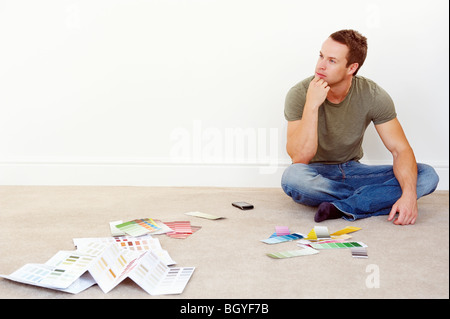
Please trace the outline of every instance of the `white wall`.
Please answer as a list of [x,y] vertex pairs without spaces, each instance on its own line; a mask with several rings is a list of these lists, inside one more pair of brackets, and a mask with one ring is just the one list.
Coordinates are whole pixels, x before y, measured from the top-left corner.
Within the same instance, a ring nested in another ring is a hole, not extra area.
[[[449,20],[447,0],[307,1],[281,0],[39,0],[0,0],[0,185],[148,185],[279,186],[282,171],[290,162],[285,150],[286,123],[283,116],[284,99],[289,88],[313,72],[321,44],[332,32],[345,28],[354,28],[369,38],[369,54],[360,74],[374,80],[388,91],[396,104],[398,116],[419,161],[434,165],[441,177],[440,189],[448,189],[449,161]],[[366,163],[391,163],[391,157],[370,125],[364,144]]]

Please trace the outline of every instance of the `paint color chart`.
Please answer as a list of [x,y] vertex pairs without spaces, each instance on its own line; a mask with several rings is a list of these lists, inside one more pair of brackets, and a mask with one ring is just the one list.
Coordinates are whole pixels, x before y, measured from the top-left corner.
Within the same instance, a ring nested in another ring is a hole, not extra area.
[[[71,293],[78,293],[97,283],[103,292],[107,293],[128,277],[132,278],[136,283],[149,293],[154,295],[161,294],[177,294],[183,291],[195,268],[191,267],[168,267],[167,259],[171,260],[170,256],[164,256],[163,249],[150,249],[161,247],[158,240],[153,238],[128,238],[99,238],[89,239],[83,238],[73,239],[78,246],[76,251],[60,251],[56,254],[45,264],[27,264],[9,275],[0,275],[0,276],[10,280]],[[142,249],[128,249],[132,247],[142,247]]]
[[293,233],[288,235],[280,236],[276,236],[276,233],[274,233],[270,238],[262,240],[261,241],[267,244],[276,244],[289,241],[298,240],[303,238],[303,235],[297,233]]
[[149,235],[146,236],[142,236],[137,238],[135,237],[120,237],[114,238],[115,243],[121,247],[121,248],[138,251],[152,251],[156,255],[167,265],[173,265],[177,263],[172,259],[167,251],[162,248],[158,239],[157,238],[153,238]]
[[128,236],[114,237],[92,238],[74,238],[73,240],[75,247],[81,247],[93,242],[106,243],[113,243],[117,244],[121,248],[140,251],[157,250],[162,248],[158,239],[154,238],[150,235],[144,235],[139,237]]
[[267,244],[276,244],[296,240],[296,245],[304,249],[289,250],[272,253],[266,253],[267,256],[276,259],[284,259],[288,258],[318,254],[320,250],[339,249],[347,248],[351,250],[352,257],[357,258],[368,258],[367,249],[367,245],[359,241],[346,241],[352,237],[348,234],[362,229],[360,227],[348,226],[335,232],[330,235],[327,226],[316,226],[305,236],[299,233],[294,233],[281,236],[279,235],[289,231],[288,226],[275,226],[276,231],[268,239],[260,240]]
[[329,239],[331,238],[327,227],[325,226],[315,226],[308,234],[305,238],[307,240],[318,240]]
[[310,246],[315,249],[338,249],[345,248],[362,247],[366,247],[368,246],[361,242],[340,242],[342,243],[336,242],[330,242],[328,243],[311,243]]
[[368,258],[367,248],[365,247],[354,247],[350,248],[352,256],[352,257],[357,258]]
[[139,264],[129,276],[133,280],[148,293],[152,295],[171,294],[181,294],[186,286],[196,267],[178,267],[170,268],[163,264],[156,255],[151,252],[144,255],[139,262]]
[[[130,277],[147,292],[153,295],[164,294],[177,294],[182,292],[192,275],[195,267],[168,267],[176,264],[167,251],[162,248],[159,240],[151,235],[164,234],[173,238],[186,238],[199,230],[201,226],[192,226],[189,221],[177,221],[165,223],[149,218],[142,219],[135,219],[127,222],[115,221],[109,223],[109,228],[113,237],[85,238],[73,238],[76,251],[59,251],[44,264],[26,264],[9,275],[0,275],[2,277],[13,281],[76,294],[95,284],[105,293],[109,292],[126,278]],[[192,212],[187,215],[211,219],[223,218],[198,212]]]
[[107,244],[109,243],[113,243],[124,249],[139,251],[151,251],[157,255],[167,265],[173,265],[177,263],[171,258],[169,254],[166,250],[162,249],[159,239],[154,238],[150,235],[145,235],[138,237],[127,236],[117,237],[91,238],[73,238],[74,245],[79,248],[84,249],[83,246],[90,246],[94,242]]
[[185,239],[201,228],[200,226],[191,226],[190,222],[188,221],[176,221],[172,222],[166,222],[164,223],[174,231],[166,233],[166,235],[172,238],[181,239]]
[[120,224],[115,225],[116,228],[125,233],[132,236],[141,236],[158,230],[161,228],[150,218],[145,218],[143,219],[137,219]]
[[320,253],[318,251],[314,249],[309,247],[305,247],[304,249],[297,250],[293,250],[280,252],[267,254],[267,256],[272,257],[270,258],[280,259],[296,257],[316,254]]
[[96,257],[79,254],[69,251],[60,251],[55,255],[48,261],[44,264],[54,267],[54,269],[40,282],[45,285],[62,288],[67,288],[85,272],[87,271],[93,261]]
[[134,251],[122,249],[115,245],[112,244],[107,248],[103,252],[97,259],[93,267],[89,269],[89,271],[103,292],[107,293],[127,277],[128,272],[132,269],[135,264],[134,261],[141,256],[140,254]]
[[181,233],[192,234],[192,232],[191,225],[189,221],[176,221],[172,222],[166,222],[165,224],[172,229],[173,229],[173,231],[177,233]]
[[213,220],[224,219],[224,217],[214,215],[200,212],[187,212],[184,214],[191,216],[203,218]]
[[346,234],[360,230],[361,230],[361,228],[352,226],[348,226],[343,229],[337,231],[331,234],[331,236],[339,236],[345,234]]
[[276,236],[280,236],[289,235],[290,233],[290,231],[288,227],[286,226],[276,226],[275,229]]
[[[152,251],[145,251],[141,252],[134,250],[128,250],[114,244],[110,244],[98,258],[89,270],[90,273],[105,294],[115,287],[127,277],[129,277],[150,294],[154,295],[165,294],[174,294],[181,293],[186,285],[190,277],[186,275],[186,270],[178,267],[171,268],[167,266],[165,261],[159,257],[159,255]],[[191,274],[194,268],[188,266],[186,269],[192,269]]]
[[59,269],[46,264],[27,264],[9,275],[0,275],[2,277],[14,281],[46,288],[54,289],[69,293],[76,294],[90,287],[95,284],[95,282],[89,273],[85,272],[77,277],[73,279],[73,273],[69,276],[65,275],[66,271],[60,268]]
[[47,287],[47,286],[39,283],[43,280],[50,274],[53,269],[54,268],[48,265],[38,264],[27,264],[25,265],[8,276],[2,276],[8,278],[15,278],[17,281],[25,283]]

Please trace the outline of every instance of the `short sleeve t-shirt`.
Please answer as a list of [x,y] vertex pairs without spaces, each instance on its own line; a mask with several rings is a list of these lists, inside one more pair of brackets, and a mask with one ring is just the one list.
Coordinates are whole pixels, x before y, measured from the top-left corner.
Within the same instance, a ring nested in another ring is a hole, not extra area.
[[[389,94],[374,82],[361,76],[353,76],[351,87],[343,102],[335,105],[326,99],[318,111],[318,147],[316,155],[312,158],[311,163],[315,162],[333,164],[338,164],[353,160],[360,160],[363,156],[362,145],[364,134],[371,121],[376,125],[390,121],[396,117],[395,106]],[[310,82],[315,77],[311,76],[291,88],[286,96],[284,113],[287,121],[301,120],[306,99],[306,95]]]

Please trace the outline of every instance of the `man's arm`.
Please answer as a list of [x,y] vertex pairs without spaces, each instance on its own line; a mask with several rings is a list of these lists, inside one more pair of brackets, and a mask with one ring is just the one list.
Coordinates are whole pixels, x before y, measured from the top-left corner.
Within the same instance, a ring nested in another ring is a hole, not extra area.
[[329,89],[328,83],[317,77],[315,77],[311,82],[308,88],[305,105],[303,109],[302,119],[295,121],[289,121],[287,131],[287,142],[286,149],[293,163],[299,163],[308,164],[317,152],[318,142],[318,135],[317,131],[318,121],[318,109],[325,100]]
[[393,167],[394,173],[402,189],[402,195],[393,206],[388,218],[389,221],[393,220],[397,212],[399,216],[394,220],[394,224],[399,225],[403,225],[414,224],[418,215],[416,186],[417,188],[417,163],[412,149],[408,142],[403,130],[398,120],[396,118],[383,124],[375,125],[377,131],[387,149],[392,153],[393,159]]

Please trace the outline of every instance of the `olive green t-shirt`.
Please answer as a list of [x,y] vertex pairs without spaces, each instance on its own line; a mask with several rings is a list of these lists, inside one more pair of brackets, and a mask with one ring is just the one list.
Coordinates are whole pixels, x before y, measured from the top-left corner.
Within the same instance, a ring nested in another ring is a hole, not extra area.
[[[374,82],[361,76],[354,76],[352,80],[351,88],[343,101],[338,104],[334,104],[327,100],[321,105],[318,111],[318,147],[317,152],[310,163],[317,162],[335,164],[346,162],[352,160],[360,160],[363,156],[362,145],[364,134],[369,124],[372,122],[376,125],[384,123],[395,118],[396,114],[394,104],[389,94]],[[284,113],[286,120],[291,121],[301,120],[303,111],[306,100],[306,96],[309,84],[314,77],[311,76],[291,88],[286,96]]]

